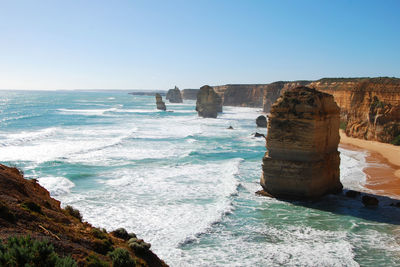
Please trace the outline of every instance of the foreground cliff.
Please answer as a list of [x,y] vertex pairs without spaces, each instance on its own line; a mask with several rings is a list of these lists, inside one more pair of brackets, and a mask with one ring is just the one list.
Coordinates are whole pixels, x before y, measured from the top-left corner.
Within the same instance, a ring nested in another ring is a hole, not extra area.
[[340,182],[339,167],[340,160],[338,151],[339,135],[339,109],[331,95],[306,87],[298,87],[284,92],[272,107],[268,120],[267,151],[263,160],[263,172],[260,183],[265,191],[270,195],[281,198],[316,198],[328,193],[338,192],[343,188]]
[[[135,266],[165,266],[167,265],[149,250],[149,244],[139,239],[133,234],[128,234],[122,228],[110,234],[104,230],[93,227],[88,223],[82,222],[79,211],[69,207],[63,210],[60,206],[60,202],[50,197],[49,192],[38,184],[36,180],[26,180],[18,169],[5,166],[0,164],[0,239],[6,239],[13,236],[30,236],[36,240],[46,240],[53,245],[56,252],[60,255],[72,257],[79,266],[105,266],[98,263],[102,263],[111,266],[112,259],[112,252],[122,248],[125,253],[135,262]],[[95,261],[99,265],[93,265]]]

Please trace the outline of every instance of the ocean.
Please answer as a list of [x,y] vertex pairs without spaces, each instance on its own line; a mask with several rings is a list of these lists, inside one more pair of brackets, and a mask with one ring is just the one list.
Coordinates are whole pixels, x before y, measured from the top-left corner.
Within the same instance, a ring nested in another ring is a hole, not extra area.
[[[36,178],[63,206],[70,205],[80,210],[84,219],[95,226],[111,230],[122,227],[151,243],[153,251],[170,266],[400,266],[400,217],[398,208],[383,204],[377,209],[365,208],[360,201],[337,195],[326,196],[318,202],[284,201],[254,195],[260,189],[261,163],[265,150],[265,139],[252,137],[256,131],[266,134],[266,130],[255,127],[255,118],[262,113],[258,108],[226,107],[217,119],[200,119],[195,111],[195,101],[185,101],[181,104],[167,103],[167,113],[156,110],[154,96],[134,96],[121,91],[95,92],[71,91],[0,91],[0,163],[20,167],[29,179]],[[365,153],[341,149],[341,180],[346,189],[365,190]]]

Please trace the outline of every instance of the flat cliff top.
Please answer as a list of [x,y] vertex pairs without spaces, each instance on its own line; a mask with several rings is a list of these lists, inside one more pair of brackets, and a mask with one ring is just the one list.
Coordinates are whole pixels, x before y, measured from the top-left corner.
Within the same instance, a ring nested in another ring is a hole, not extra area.
[[325,114],[335,113],[339,114],[339,108],[334,101],[332,95],[322,92],[315,90],[315,89],[303,86],[301,86],[285,91],[277,101],[272,105],[271,112],[271,116],[277,116],[282,118],[291,117],[293,116],[302,118],[318,116]]
[[49,193],[46,189],[39,185],[35,179],[29,180],[25,179],[22,173],[17,169],[0,164],[0,239],[5,239],[12,236],[30,236],[35,239],[46,240],[54,246],[56,252],[61,255],[71,255],[77,262],[79,266],[84,266],[88,255],[95,255],[100,259],[109,262],[111,259],[105,256],[110,249],[117,248],[124,248],[130,252],[131,256],[135,258],[139,266],[166,266],[165,263],[149,250],[139,254],[132,251],[125,240],[117,238],[110,234],[92,226],[88,223],[84,222],[76,215],[60,207],[60,202],[50,197]]

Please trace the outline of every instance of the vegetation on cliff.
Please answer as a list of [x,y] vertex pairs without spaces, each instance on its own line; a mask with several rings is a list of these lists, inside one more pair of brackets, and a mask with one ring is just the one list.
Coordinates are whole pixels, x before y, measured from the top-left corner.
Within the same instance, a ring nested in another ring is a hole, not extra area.
[[[78,266],[110,266],[111,262],[115,266],[165,266],[167,265],[149,250],[150,244],[136,238],[136,234],[130,234],[120,229],[111,233],[103,229],[96,228],[86,222],[82,222],[82,217],[78,210],[71,207],[61,208],[60,202],[50,197],[49,192],[38,184],[35,179],[27,180],[17,168],[11,168],[0,164],[0,240],[3,240],[0,250],[8,255],[5,259],[11,262],[24,260],[28,263],[38,260],[28,255],[40,255],[40,251],[44,250],[47,254],[39,257],[53,263],[62,262],[73,262],[68,258],[62,259],[66,256],[71,257]],[[22,259],[14,258],[12,247],[17,251],[24,251]],[[34,265],[30,266],[59,266],[54,264],[46,265]],[[27,249],[28,243],[30,248],[37,249],[31,252]],[[8,266],[25,266],[20,264],[11,264]],[[128,242],[127,237],[137,239]],[[127,234],[121,238],[121,232]],[[123,265],[127,263],[132,264],[133,261],[135,265]],[[60,265],[64,266],[75,266],[73,265]]]

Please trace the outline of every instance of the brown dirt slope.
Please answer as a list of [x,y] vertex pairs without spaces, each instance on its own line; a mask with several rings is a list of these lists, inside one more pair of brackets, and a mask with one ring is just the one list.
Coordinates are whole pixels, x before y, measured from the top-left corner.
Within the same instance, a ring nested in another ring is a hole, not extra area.
[[79,266],[85,266],[89,255],[94,255],[98,258],[104,261],[110,262],[107,252],[118,247],[127,249],[135,260],[138,266],[167,266],[164,262],[157,257],[151,250],[146,249],[140,250],[130,249],[126,241],[102,230],[94,227],[86,222],[82,222],[77,216],[73,216],[65,210],[60,207],[60,202],[50,197],[49,193],[46,189],[39,185],[35,179],[30,180],[24,179],[23,175],[17,168],[13,168],[0,164],[0,239],[5,239],[11,236],[25,236],[29,235],[33,238],[41,240],[48,240],[54,247],[57,253],[63,256],[69,255],[75,259]]

